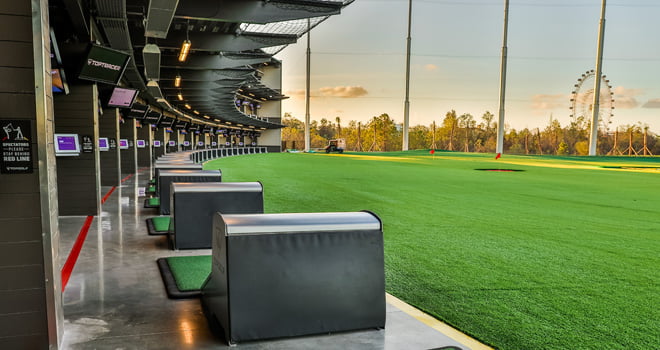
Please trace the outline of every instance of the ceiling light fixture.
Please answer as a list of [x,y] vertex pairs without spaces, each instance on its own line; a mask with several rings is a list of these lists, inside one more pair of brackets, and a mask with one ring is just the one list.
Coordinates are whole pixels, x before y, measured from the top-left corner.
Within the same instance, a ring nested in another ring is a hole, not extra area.
[[174,84],[175,87],[180,87],[182,78],[180,77],[182,76],[178,75],[175,77]]
[[194,110],[193,113],[197,115],[201,114],[196,110]]
[[183,41],[178,59],[181,62],[185,62],[190,51],[191,46],[191,42],[189,39],[189,35],[188,37],[190,27],[189,22],[186,27],[186,40]]
[[182,43],[182,44],[180,52],[178,59],[181,62],[185,62],[189,53],[191,46],[191,41],[187,39]]
[[184,104],[184,105],[187,109],[191,109],[191,106],[188,104]]
[[178,98],[181,102],[183,99],[183,97],[181,92],[178,92],[177,95]]

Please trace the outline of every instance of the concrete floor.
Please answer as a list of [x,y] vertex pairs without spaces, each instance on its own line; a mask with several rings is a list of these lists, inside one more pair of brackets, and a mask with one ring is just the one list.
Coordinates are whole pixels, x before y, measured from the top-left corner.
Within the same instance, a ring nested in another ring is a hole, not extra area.
[[[63,296],[65,322],[62,349],[220,349],[229,348],[223,338],[211,334],[198,299],[176,300],[168,299],[156,263],[156,258],[180,255],[196,255],[211,254],[210,250],[169,251],[165,236],[148,236],[144,219],[156,216],[155,209],[142,209],[144,197],[138,197],[138,185],[145,186],[150,172],[144,171],[128,180],[111,195],[103,206],[101,216],[95,218]],[[459,349],[487,348],[469,339],[454,335],[461,343],[422,322],[388,302],[386,326],[384,330],[367,330],[334,334],[244,343],[239,344],[234,348],[245,349],[429,349],[453,346]],[[68,255],[86,217],[60,217],[62,265]],[[102,188],[103,195],[111,188]]]

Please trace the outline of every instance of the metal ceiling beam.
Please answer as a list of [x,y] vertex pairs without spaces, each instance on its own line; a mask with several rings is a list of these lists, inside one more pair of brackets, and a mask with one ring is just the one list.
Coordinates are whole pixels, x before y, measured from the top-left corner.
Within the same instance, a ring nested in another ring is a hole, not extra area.
[[177,75],[181,76],[184,82],[201,81],[220,81],[226,78],[246,78],[255,72],[251,69],[239,69],[231,68],[233,69],[215,70],[188,70],[166,69],[161,69],[161,81],[174,80]]
[[[163,68],[175,68],[181,70],[217,70],[235,68],[249,65],[258,64],[271,61],[271,57],[241,56],[221,55],[191,55],[185,63],[179,62],[177,56],[171,55],[161,57],[160,66]],[[143,64],[138,63],[138,67]]]
[[272,0],[268,1],[256,0],[218,0],[211,3],[207,0],[186,0],[179,5],[175,15],[178,18],[221,21],[226,22],[251,23],[261,24],[291,20],[302,19],[339,14],[341,9],[345,5],[341,2],[329,1],[308,1]]
[[[171,31],[166,39],[159,39],[156,44],[163,49],[171,49],[176,50],[180,49],[182,42],[188,38],[192,43],[192,50],[197,51],[209,51],[216,52],[220,51],[231,52],[235,52],[255,50],[269,47],[292,44],[297,41],[297,35],[281,34],[257,33],[242,33],[241,35],[204,32],[189,32],[187,36],[185,31]],[[130,34],[133,38],[138,38],[143,35],[136,30]],[[143,42],[135,42],[136,47],[144,46]]]

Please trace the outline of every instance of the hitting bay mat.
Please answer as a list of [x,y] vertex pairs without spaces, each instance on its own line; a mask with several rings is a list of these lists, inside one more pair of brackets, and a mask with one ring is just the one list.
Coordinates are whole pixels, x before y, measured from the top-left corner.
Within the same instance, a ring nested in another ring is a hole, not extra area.
[[168,216],[160,216],[146,219],[147,226],[149,235],[167,235],[168,233],[171,218]]
[[157,263],[169,298],[176,299],[200,297],[202,285],[209,275],[211,270],[211,255],[205,255],[203,256],[185,256],[162,258],[157,259]]
[[160,206],[160,198],[156,197],[152,197],[154,198],[149,198],[145,200],[144,204],[144,208],[159,208]]

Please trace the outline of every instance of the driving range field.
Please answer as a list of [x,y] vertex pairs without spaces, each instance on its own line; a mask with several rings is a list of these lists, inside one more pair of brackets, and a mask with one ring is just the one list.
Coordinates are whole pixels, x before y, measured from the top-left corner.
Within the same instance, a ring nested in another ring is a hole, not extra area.
[[660,349],[660,158],[515,156],[507,155],[495,161],[494,155],[446,152],[410,151],[387,153],[306,154],[302,153],[257,154],[218,159],[205,164],[204,169],[222,169],[224,181],[261,181],[264,186],[265,213],[354,211],[368,210],[377,214],[383,222],[385,242],[386,288],[388,292],[489,345],[501,349]]

